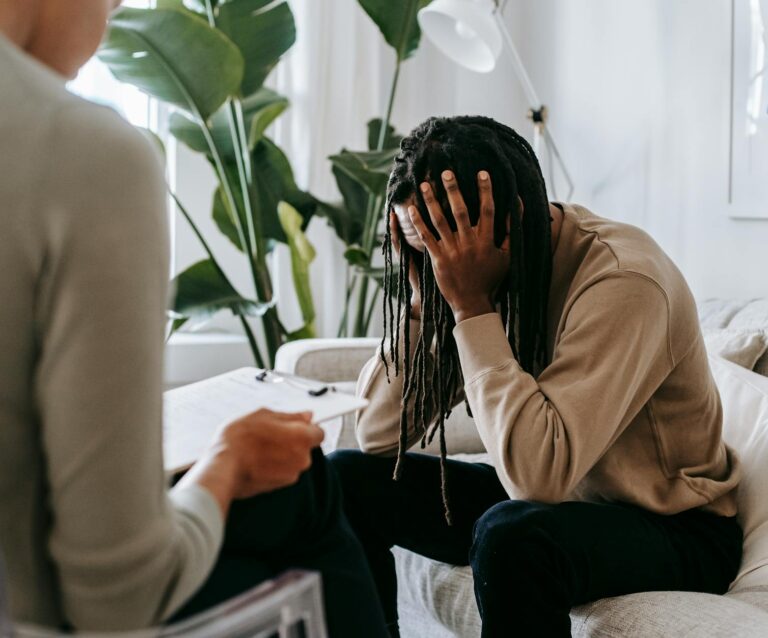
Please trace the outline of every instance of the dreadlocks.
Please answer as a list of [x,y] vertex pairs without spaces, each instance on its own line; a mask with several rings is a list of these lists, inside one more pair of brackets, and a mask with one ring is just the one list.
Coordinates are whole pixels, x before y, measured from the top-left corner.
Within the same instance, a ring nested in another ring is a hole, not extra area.
[[[511,265],[507,279],[499,289],[496,300],[511,348],[523,369],[532,374],[546,366],[546,314],[551,272],[551,234],[549,207],[543,176],[537,159],[530,145],[512,129],[487,117],[466,116],[450,118],[429,118],[403,139],[389,180],[385,210],[389,214],[394,204],[404,204],[413,197],[425,224],[437,238],[419,184],[429,180],[451,229],[456,232],[456,225],[440,175],[447,169],[453,170],[474,226],[479,216],[479,194],[476,179],[479,170],[486,170],[491,176],[495,208],[494,237],[497,247],[504,241],[509,223]],[[428,253],[415,251],[399,236],[400,260],[396,266],[393,259],[393,239],[388,223],[382,249],[385,263],[384,292],[384,335],[382,339],[381,356],[389,373],[386,350],[397,374],[403,373],[399,450],[393,478],[401,477],[408,432],[408,411],[412,407],[413,426],[420,435],[422,448],[439,433],[442,495],[447,521],[451,524],[446,472],[445,420],[450,414],[462,377],[456,345],[451,333],[455,324],[450,307],[439,292]],[[421,296],[420,330],[412,358],[409,330],[402,332],[404,352],[400,352],[401,323],[407,327],[411,319],[412,290],[409,274],[412,262],[416,268]],[[434,344],[432,376],[428,375],[428,359]],[[524,213],[521,218],[518,197],[522,200]],[[431,414],[436,419],[430,428]]]

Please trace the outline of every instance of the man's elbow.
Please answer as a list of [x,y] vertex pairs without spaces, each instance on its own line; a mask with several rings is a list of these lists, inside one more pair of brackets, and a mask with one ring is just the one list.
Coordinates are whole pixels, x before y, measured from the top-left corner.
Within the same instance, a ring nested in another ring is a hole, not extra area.
[[99,595],[75,595],[69,594],[64,596],[64,611],[68,622],[78,632],[117,632],[141,630],[159,624],[162,620],[156,601],[148,599],[139,592],[124,592],[114,595],[105,594]]
[[396,453],[399,445],[399,427],[395,426],[385,427],[380,426],[384,420],[383,415],[378,415],[369,409],[360,413],[355,424],[355,438],[361,451],[367,454],[382,456],[390,456]]
[[522,500],[532,501],[547,504],[557,504],[567,500],[568,493],[564,490],[555,485],[553,486],[534,486],[528,487],[520,491]]
[[357,440],[360,450],[367,454],[378,456],[392,456],[397,453],[399,443],[390,441],[383,440],[379,437],[371,436],[358,431],[357,436]]
[[506,488],[509,494],[516,499],[538,502],[546,504],[557,504],[568,500],[573,491],[573,487],[565,477],[558,477],[550,474],[535,476],[530,475],[524,476],[512,476],[508,478],[510,485]]

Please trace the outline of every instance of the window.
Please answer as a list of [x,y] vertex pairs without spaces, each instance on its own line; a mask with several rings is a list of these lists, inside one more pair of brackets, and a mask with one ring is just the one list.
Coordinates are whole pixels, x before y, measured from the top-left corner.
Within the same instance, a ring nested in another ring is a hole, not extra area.
[[[119,112],[130,122],[135,125],[157,130],[157,112],[153,101],[134,87],[118,82],[104,64],[95,57],[81,69],[76,79],[69,83],[68,87],[73,92],[89,100],[110,106]],[[145,8],[154,3],[150,0],[124,0],[123,6]]]

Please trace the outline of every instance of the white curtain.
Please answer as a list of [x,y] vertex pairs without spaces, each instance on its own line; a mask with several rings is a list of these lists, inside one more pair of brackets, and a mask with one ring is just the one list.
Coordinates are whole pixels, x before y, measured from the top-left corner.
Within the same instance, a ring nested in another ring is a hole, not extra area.
[[[327,157],[343,148],[364,149],[366,144],[366,122],[381,113],[386,97],[380,87],[386,80],[390,52],[383,44],[379,31],[355,0],[290,0],[297,27],[297,42],[270,79],[270,84],[279,92],[291,98],[291,107],[276,123],[274,137],[290,158],[299,186],[328,201],[339,199]],[[325,219],[315,218],[310,225],[307,235],[319,253],[312,268],[312,286],[317,312],[318,336],[335,336],[344,305],[344,270],[343,246]],[[290,330],[300,325],[300,315],[292,293],[290,266],[286,248],[280,247],[277,252],[277,289],[284,321]]]

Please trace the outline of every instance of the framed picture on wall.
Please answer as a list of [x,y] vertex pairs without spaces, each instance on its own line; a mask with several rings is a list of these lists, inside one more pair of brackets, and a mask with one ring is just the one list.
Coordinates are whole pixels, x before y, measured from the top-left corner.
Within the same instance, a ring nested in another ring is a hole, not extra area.
[[731,88],[730,156],[729,161],[728,207],[731,218],[768,219],[768,0],[732,0]]

